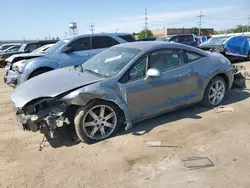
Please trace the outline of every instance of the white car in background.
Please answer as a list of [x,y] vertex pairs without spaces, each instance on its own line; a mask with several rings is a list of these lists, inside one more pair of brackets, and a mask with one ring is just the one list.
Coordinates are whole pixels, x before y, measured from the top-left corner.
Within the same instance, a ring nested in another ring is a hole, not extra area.
[[0,53],[7,53],[12,52],[16,52],[20,49],[21,45],[17,45],[9,47],[7,49],[0,51]]
[[9,44],[4,44],[0,46],[0,53],[5,53],[6,51],[7,50],[11,48],[12,47],[19,47],[20,49],[21,43],[7,43]]
[[34,58],[39,57],[45,54],[45,51],[50,48],[50,47],[54,45],[55,44],[49,44],[42,46],[39,48],[35,50],[30,53],[26,53],[13,55],[6,59],[6,67],[5,67],[7,71],[11,66],[13,66],[18,67],[26,61],[26,60]]
[[39,48],[35,50],[28,54],[35,53],[43,53],[49,48],[55,44],[54,42],[53,44],[49,44],[42,46]]

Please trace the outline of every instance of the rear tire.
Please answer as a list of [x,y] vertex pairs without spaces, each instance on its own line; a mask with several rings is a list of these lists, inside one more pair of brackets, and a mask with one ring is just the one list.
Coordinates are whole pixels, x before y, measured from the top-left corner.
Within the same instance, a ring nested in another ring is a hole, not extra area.
[[115,105],[113,103],[101,100],[93,100],[95,101],[89,103],[86,107],[81,107],[77,110],[76,115],[74,120],[75,126],[75,130],[78,137],[82,142],[86,142],[87,144],[91,144],[104,140],[113,136],[116,134],[122,124],[123,120],[124,119],[120,109]]
[[223,102],[225,95],[227,86],[224,79],[222,77],[218,76],[216,76],[210,81],[206,89],[203,97],[202,104],[203,105],[210,108],[218,106]]

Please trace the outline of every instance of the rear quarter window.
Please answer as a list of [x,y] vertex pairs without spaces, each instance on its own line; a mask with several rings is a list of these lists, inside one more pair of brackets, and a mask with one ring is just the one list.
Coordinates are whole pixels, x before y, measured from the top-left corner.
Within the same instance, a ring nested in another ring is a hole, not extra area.
[[188,51],[184,52],[186,53],[186,62],[189,63],[200,59],[204,57],[204,56],[201,55],[193,52],[189,52]]
[[117,36],[124,40],[128,42],[133,42],[136,40],[130,35],[119,35],[121,36]]
[[92,37],[92,47],[93,49],[106,48],[113,46],[119,43],[114,39],[110,37],[106,36],[95,36],[97,37]]

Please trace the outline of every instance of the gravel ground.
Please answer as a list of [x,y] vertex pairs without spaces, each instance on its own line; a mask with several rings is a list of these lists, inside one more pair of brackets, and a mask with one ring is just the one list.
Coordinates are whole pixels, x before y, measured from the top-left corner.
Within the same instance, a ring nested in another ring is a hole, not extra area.
[[[250,119],[250,94],[248,90],[232,90],[226,95],[225,105],[235,108],[235,112],[225,112],[216,114],[213,110],[202,107],[198,105],[171,113],[137,124],[129,131],[122,131],[114,138],[92,145],[88,145],[67,140],[63,142],[59,148],[53,148],[46,142],[42,144],[42,151],[39,151],[39,145],[43,137],[40,133],[25,132],[20,130],[15,120],[9,95],[12,89],[2,83],[4,70],[0,68],[0,187],[7,188],[16,187],[21,188],[25,187],[34,188],[48,187],[63,188],[114,187],[125,188],[134,187],[155,188],[167,187],[184,188],[220,188],[224,187],[231,188],[250,188],[250,173],[249,169],[250,163]],[[213,167],[191,170],[185,167],[182,159],[195,156],[208,157],[214,163]],[[166,147],[147,147],[147,141],[161,141]]]

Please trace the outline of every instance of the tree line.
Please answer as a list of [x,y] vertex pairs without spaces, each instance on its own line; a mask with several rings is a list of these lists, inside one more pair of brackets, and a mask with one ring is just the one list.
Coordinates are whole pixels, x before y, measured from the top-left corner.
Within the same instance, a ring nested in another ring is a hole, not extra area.
[[218,34],[231,33],[237,33],[248,32],[246,31],[250,32],[250,26],[244,25],[238,25],[234,28],[232,28],[225,30],[214,31],[214,34]]

